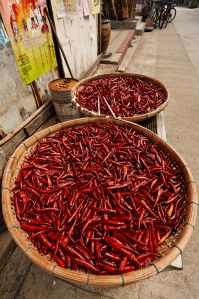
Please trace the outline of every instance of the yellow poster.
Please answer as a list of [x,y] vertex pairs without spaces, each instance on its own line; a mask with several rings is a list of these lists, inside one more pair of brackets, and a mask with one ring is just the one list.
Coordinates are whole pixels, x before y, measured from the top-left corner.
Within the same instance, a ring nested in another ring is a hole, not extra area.
[[91,14],[96,15],[94,14],[99,14],[100,12],[100,0],[90,0],[91,10]]
[[44,13],[44,9],[46,5],[46,0],[0,0],[0,12],[2,16],[4,24],[8,33],[20,72],[22,78],[25,84],[29,84],[30,83],[40,76],[49,71],[57,65],[52,35]]

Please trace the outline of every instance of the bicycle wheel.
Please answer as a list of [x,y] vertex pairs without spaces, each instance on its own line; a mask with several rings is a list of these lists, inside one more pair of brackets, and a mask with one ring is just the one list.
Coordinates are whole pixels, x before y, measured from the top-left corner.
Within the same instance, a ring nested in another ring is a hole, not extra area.
[[173,6],[170,10],[168,19],[168,23],[172,22],[176,16],[176,10]]
[[157,27],[158,15],[158,11],[156,7],[155,6],[153,13],[152,18],[155,28]]
[[156,28],[157,17],[157,14],[155,10],[154,11],[152,17],[153,22]]
[[162,29],[166,20],[166,12],[164,11],[162,11],[159,18],[159,28]]

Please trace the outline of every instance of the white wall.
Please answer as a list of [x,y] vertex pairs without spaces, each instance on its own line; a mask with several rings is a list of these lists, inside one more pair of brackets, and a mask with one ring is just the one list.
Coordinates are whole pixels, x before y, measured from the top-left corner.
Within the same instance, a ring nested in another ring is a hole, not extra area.
[[[91,15],[87,17],[80,16],[76,15],[68,16],[58,19],[56,13],[55,0],[51,1],[53,9],[54,16],[57,33],[60,40],[62,46],[64,50],[74,76],[78,79],[82,73],[84,73],[95,61],[97,57],[97,15]],[[63,59],[63,64],[66,77],[70,76],[65,63]]]
[[24,119],[22,114],[19,112],[26,111],[30,113],[30,114],[36,111],[36,106],[34,98],[30,86],[24,85],[20,76],[19,72],[13,52],[11,46],[7,45],[7,46],[1,48],[0,51],[0,127],[2,127],[5,132],[9,133],[13,131],[17,126],[21,124]]
[[[10,44],[8,43],[7,45],[0,47],[0,126],[6,133],[10,133],[26,119],[33,113],[37,110],[35,100],[30,86],[24,84],[21,78],[14,54]],[[36,80],[37,86],[44,101],[48,99],[50,95],[48,88],[48,83],[55,78],[54,77],[52,72],[49,72]]]
[[[30,112],[30,114],[36,111],[36,105],[30,86],[24,85],[20,76],[14,55],[11,46],[0,47],[0,126],[8,133],[12,132],[24,120],[24,116],[19,112],[23,111],[27,112],[26,118]],[[76,15],[71,17],[65,17],[59,20],[56,16],[55,3],[56,0],[52,0],[51,2],[53,6],[54,16],[57,32],[74,75],[78,79],[82,73],[84,73],[95,61],[97,57],[97,15],[92,15],[85,17]],[[43,97],[48,98],[49,94],[48,87],[48,82],[54,79],[52,72],[50,72],[36,80],[38,86]],[[63,62],[65,77],[70,76],[64,61]]]

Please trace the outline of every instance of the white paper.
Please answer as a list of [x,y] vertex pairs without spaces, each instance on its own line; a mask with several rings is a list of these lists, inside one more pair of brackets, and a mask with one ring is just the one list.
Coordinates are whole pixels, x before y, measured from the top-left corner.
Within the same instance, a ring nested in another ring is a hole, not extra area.
[[88,0],[82,0],[83,14],[85,16],[89,16],[91,14],[90,9],[88,2]]

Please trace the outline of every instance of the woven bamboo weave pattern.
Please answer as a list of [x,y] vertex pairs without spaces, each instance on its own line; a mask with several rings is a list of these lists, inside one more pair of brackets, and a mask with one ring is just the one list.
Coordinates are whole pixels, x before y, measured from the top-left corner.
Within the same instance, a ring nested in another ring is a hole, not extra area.
[[91,111],[86,108],[82,107],[77,101],[78,92],[84,87],[84,85],[90,81],[110,77],[128,77],[137,78],[143,80],[143,81],[152,83],[159,87],[163,90],[165,97],[165,101],[153,111],[147,113],[134,115],[129,117],[121,117],[121,118],[138,123],[146,120],[154,116],[159,113],[165,109],[169,102],[169,93],[166,87],[159,80],[146,76],[140,74],[124,73],[109,73],[111,74],[106,74],[100,75],[93,77],[87,78],[83,80],[78,82],[74,90],[74,96],[72,100],[72,101],[78,110],[85,116],[98,116],[97,112]]
[[[108,117],[104,118],[100,117],[94,117],[92,118],[85,118],[69,121],[55,125],[35,134],[21,144],[10,158],[6,167],[3,178],[2,191],[2,203],[4,218],[9,231],[16,243],[30,259],[35,264],[42,269],[62,279],[78,284],[99,287],[113,287],[122,286],[144,280],[159,273],[171,263],[184,249],[188,243],[192,234],[196,219],[198,202],[196,186],[191,173],[188,167],[180,156],[168,144],[163,141],[156,135],[150,131],[136,124],[125,123]],[[186,194],[187,198],[186,215],[183,223],[180,228],[175,234],[171,234],[169,238],[159,247],[159,251],[163,256],[159,258],[149,265],[142,269],[131,272],[121,275],[98,275],[90,274],[80,271],[74,271],[60,267],[46,256],[39,254],[35,247],[30,242],[27,238],[27,234],[20,228],[20,225],[15,216],[14,209],[11,203],[12,190],[17,173],[23,160],[39,140],[64,128],[70,127],[81,126],[95,122],[102,123],[113,122],[121,126],[132,127],[135,131],[144,135],[157,144],[177,163],[184,173],[184,178],[186,186]]]

